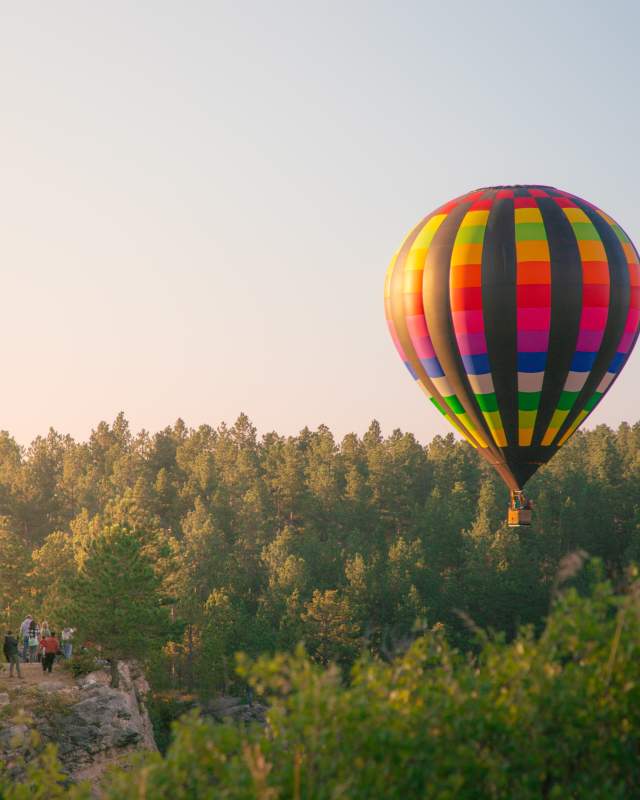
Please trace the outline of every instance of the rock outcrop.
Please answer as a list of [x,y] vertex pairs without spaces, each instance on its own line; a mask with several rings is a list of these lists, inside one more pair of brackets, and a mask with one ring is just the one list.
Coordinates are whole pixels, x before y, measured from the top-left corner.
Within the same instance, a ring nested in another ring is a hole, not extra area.
[[241,699],[230,695],[221,695],[201,707],[201,711],[204,715],[209,716],[219,722],[254,723],[264,724],[267,710],[266,706],[260,703],[256,702],[249,704]]
[[60,761],[72,780],[98,779],[107,767],[121,762],[135,751],[156,749],[152,728],[145,702],[149,687],[143,675],[132,665],[120,662],[119,666],[120,686],[116,689],[111,688],[109,674],[105,671],[97,671],[76,680],[60,670],[51,676],[43,676],[39,665],[23,665],[26,681],[2,681],[7,701],[0,708],[0,758],[17,776],[43,743],[52,742],[57,746]]

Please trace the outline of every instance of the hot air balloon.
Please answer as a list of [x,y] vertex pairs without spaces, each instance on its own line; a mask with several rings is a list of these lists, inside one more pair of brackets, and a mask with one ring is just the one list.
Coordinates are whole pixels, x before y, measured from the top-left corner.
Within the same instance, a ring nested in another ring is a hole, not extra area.
[[438,208],[411,230],[390,262],[385,281],[385,310],[391,336],[409,372],[434,405],[479,454],[495,468],[511,492],[508,520],[512,526],[531,523],[530,503],[522,492],[526,483],[575,432],[611,388],[637,342],[640,315],[640,268],[637,250],[623,229],[598,207],[565,191],[539,185],[481,187]]

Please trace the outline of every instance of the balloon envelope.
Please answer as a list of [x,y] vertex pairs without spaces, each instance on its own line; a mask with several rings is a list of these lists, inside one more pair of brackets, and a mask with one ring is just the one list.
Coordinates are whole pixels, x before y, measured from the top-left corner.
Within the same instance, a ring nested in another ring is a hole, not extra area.
[[523,185],[481,188],[443,205],[426,217],[409,233],[389,265],[385,283],[385,309],[391,336],[408,370],[439,411],[498,472],[511,490],[518,490],[565,443],[607,393],[629,356],[637,338],[640,315],[640,272],[638,252],[625,232],[612,218],[592,204],[569,193],[546,186]]

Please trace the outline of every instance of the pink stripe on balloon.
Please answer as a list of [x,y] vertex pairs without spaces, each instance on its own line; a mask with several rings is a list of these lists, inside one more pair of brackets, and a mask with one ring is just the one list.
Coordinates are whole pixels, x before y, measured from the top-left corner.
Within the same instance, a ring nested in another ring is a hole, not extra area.
[[592,307],[583,307],[580,322],[580,330],[603,331],[606,325],[608,313],[608,307]]
[[546,352],[548,348],[549,334],[547,330],[519,330],[517,338],[517,348],[519,352]]
[[550,328],[551,312],[550,307],[526,307],[517,309],[517,327],[518,331],[533,330],[546,331]]
[[468,311],[455,311],[451,314],[453,321],[453,328],[456,333],[479,333],[484,330],[484,319],[481,309],[475,309]]
[[468,310],[464,311],[456,311],[452,312],[453,327],[456,333],[476,333],[484,331],[484,327],[483,314],[482,310]]
[[460,333],[456,332],[456,337],[461,355],[479,355],[487,352],[487,346],[484,332],[470,333]]
[[428,337],[428,332],[424,316],[420,315],[413,315],[405,317],[409,334],[411,338]]
[[640,321],[640,309],[631,309],[629,310],[625,327],[626,332],[630,331],[635,333],[636,330]]
[[599,348],[601,344],[603,336],[603,330],[597,331],[594,330],[580,329],[577,341],[576,348],[577,351],[586,352],[596,352]]
[[622,336],[620,342],[618,346],[618,352],[623,353],[627,353],[634,339],[635,335],[635,331],[626,331]]
[[429,337],[411,337],[416,353],[419,359],[425,359],[432,358],[436,355]]
[[414,315],[405,317],[409,335],[416,351],[417,356],[421,359],[434,357],[435,354],[429,334],[425,319],[422,315]]

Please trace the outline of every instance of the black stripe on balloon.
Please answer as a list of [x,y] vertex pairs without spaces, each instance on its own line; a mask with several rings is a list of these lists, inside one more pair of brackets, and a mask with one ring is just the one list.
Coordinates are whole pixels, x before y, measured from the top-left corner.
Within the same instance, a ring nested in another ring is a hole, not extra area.
[[[513,439],[509,433],[508,447],[503,450],[510,471],[516,478],[522,488],[540,466],[548,460],[554,452],[547,448],[541,448],[533,446],[520,447],[518,443],[517,424],[518,417],[517,374],[517,290],[516,286],[517,272],[515,249],[515,220],[512,215],[511,223],[513,231],[514,246],[513,267],[514,293],[512,304],[514,321],[514,344],[515,354],[511,365],[515,393],[512,407],[515,420],[516,429]],[[528,185],[514,187],[514,198],[523,197],[530,197],[529,188],[545,188],[543,187],[532,187]],[[504,313],[504,309],[498,313]]]
[[469,204],[462,204],[451,212],[436,233],[428,250],[423,275],[423,298],[424,314],[428,324],[433,347],[452,390],[472,422],[489,446],[496,460],[503,461],[502,457],[486,425],[471,389],[459,351],[452,321],[450,301],[450,263],[455,238],[462,219],[469,208]]
[[610,297],[607,321],[602,342],[592,369],[584,386],[577,398],[574,406],[558,434],[558,441],[575,419],[596,390],[607,371],[615,355],[624,330],[630,301],[630,280],[626,257],[618,238],[611,226],[594,210],[574,196],[574,201],[588,216],[602,239],[609,265],[610,283]]
[[[550,198],[537,198],[546,231],[550,254],[551,278],[551,317],[549,346],[540,402],[533,435],[533,445],[539,445],[557,408],[576,348],[582,304],[582,266],[576,239],[570,224],[561,208]],[[548,449],[551,455],[556,450],[553,446]]]
[[507,441],[507,448],[502,448],[503,453],[518,445],[518,402],[516,366],[517,362],[516,263],[514,214],[513,200],[505,198],[494,201],[488,220],[482,254],[482,304],[489,363],[497,401]]

